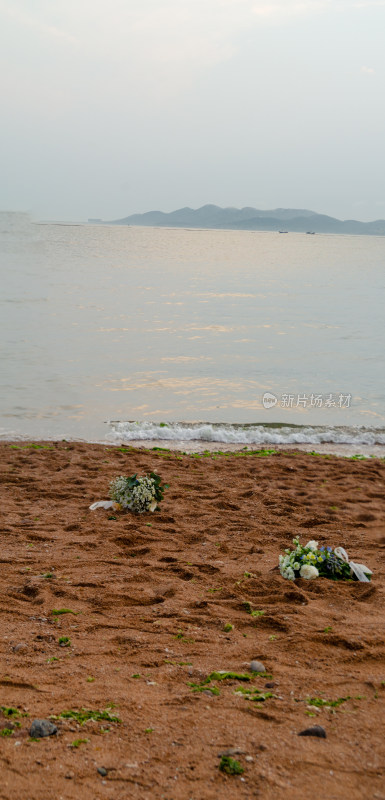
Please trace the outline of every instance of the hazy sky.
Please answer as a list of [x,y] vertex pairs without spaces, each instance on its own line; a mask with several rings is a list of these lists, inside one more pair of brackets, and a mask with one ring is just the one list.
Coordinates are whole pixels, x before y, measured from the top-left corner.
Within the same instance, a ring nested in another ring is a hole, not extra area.
[[62,219],[115,218],[150,209],[172,210],[185,205],[196,207],[210,202],[225,206],[286,207],[308,208],[342,218],[385,219],[385,0],[107,0],[0,0],[1,121],[1,158],[0,209],[28,210],[40,218]]

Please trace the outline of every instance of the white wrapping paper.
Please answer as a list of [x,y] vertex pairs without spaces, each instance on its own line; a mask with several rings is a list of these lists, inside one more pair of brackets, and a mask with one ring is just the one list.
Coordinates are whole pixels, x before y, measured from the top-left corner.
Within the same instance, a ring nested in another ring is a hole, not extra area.
[[348,555],[346,551],[343,547],[338,547],[334,549],[334,553],[346,563],[348,564],[352,572],[356,577],[358,581],[365,582],[369,582],[369,578],[366,576],[372,574],[372,571],[367,567],[365,565],[350,561]]

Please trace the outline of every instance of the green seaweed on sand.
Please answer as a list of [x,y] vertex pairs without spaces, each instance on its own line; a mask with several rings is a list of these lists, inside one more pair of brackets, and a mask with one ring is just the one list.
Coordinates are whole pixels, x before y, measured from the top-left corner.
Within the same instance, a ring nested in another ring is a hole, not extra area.
[[268,457],[272,455],[274,455],[278,453],[278,451],[274,449],[263,449],[259,450],[250,450],[245,452],[239,455],[249,456],[250,455],[256,457]]
[[217,459],[219,457],[223,457],[227,459],[233,457],[237,458],[256,457],[269,457],[278,453],[278,451],[274,449],[269,449],[251,450],[245,449],[247,450],[233,451],[227,451],[219,450],[215,451],[207,450],[199,452],[189,453],[182,453],[196,459],[207,458]]
[[103,711],[93,710],[83,708],[79,711],[73,710],[65,710],[56,715],[52,715],[50,719],[56,719],[60,718],[65,719],[73,719],[82,725],[91,720],[95,721],[106,720],[110,722],[120,723],[121,719],[117,716],[113,714],[107,709]]
[[69,647],[71,646],[71,642],[70,638],[66,636],[62,636],[61,638],[60,636],[58,642],[61,647]]
[[243,601],[242,605],[246,612],[250,615],[255,618],[263,616],[265,613],[265,611],[256,609],[253,609],[250,602],[248,601]]
[[253,680],[254,676],[249,674],[230,671],[213,671],[203,680],[199,684],[190,682],[187,685],[191,687],[193,692],[200,692],[209,691],[213,695],[219,695],[220,691],[218,687],[214,686],[210,686],[211,683],[216,682],[220,682],[229,680],[232,681],[238,681],[249,682]]
[[250,700],[256,702],[263,702],[267,700],[276,696],[271,692],[264,692],[257,688],[251,688],[239,687],[235,690],[234,694],[243,695],[245,699]]
[[249,674],[243,673],[236,673],[238,672],[220,670],[211,672],[207,677],[206,682],[216,681],[233,680],[248,682],[252,681],[254,676]]
[[229,756],[222,756],[219,766],[219,770],[227,774],[232,775],[239,775],[243,774],[244,770],[239,761],[234,759]]
[[326,700],[322,698],[318,697],[308,698],[306,700],[307,704],[319,708],[333,708],[333,709],[337,708],[344,703],[351,699],[349,695],[346,697],[341,697],[334,700]]
[[4,705],[0,706],[0,711],[2,712],[3,716],[9,718],[13,718],[13,719],[21,716],[25,716],[18,709],[14,707],[12,707],[2,706]]
[[192,644],[195,640],[191,638],[186,637],[181,629],[179,629],[177,633],[172,637],[185,643]]
[[198,684],[191,682],[190,681],[187,685],[191,688],[193,692],[209,692],[213,695],[215,696],[219,696],[220,695],[220,691],[217,686],[216,688],[215,686],[211,687],[204,682],[205,683]]
[[[191,688],[193,692],[211,692],[212,695],[219,695],[221,690],[216,686],[210,686],[211,683],[216,682],[230,681],[245,682],[251,683],[256,676],[254,674],[240,673],[229,671],[213,671],[203,680],[199,684],[190,682],[187,685]],[[250,685],[247,688],[243,686],[239,686],[235,689],[234,694],[243,696],[248,700],[256,702],[263,702],[271,698],[277,697],[271,691],[265,692],[258,688]]]
[[10,448],[20,450],[24,449],[43,450],[54,450],[54,446],[44,445],[40,445],[33,443],[28,443],[30,444],[22,445],[10,445]]
[[59,609],[54,609],[50,612],[53,616],[57,616],[61,615],[68,614],[78,615],[81,612],[76,612],[70,609],[66,608],[63,608]]

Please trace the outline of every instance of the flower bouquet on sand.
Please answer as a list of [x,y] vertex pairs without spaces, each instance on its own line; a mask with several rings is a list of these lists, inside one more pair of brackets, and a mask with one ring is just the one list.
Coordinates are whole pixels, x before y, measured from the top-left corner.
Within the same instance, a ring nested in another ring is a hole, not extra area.
[[110,488],[109,492],[111,499],[110,501],[97,501],[90,506],[90,510],[95,510],[100,508],[129,511],[136,513],[154,512],[163,498],[164,489],[168,488],[168,484],[162,484],[162,480],[158,474],[152,472],[148,475],[138,477],[137,474],[130,476],[120,476],[114,479],[110,484]]
[[318,546],[318,541],[310,540],[305,546],[301,545],[298,538],[293,538],[294,550],[286,549],[284,555],[279,555],[279,567],[281,575],[288,580],[294,580],[299,577],[309,580],[319,577],[325,577],[334,580],[355,580],[366,582],[371,580],[372,571],[364,565],[349,561],[348,554],[341,546],[334,549],[330,547]]

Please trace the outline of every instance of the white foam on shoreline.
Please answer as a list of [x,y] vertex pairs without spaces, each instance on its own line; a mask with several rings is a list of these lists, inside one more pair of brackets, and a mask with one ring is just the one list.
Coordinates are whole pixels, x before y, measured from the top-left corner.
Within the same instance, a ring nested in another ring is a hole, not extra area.
[[111,430],[107,437],[110,441],[129,442],[141,442],[150,441],[168,442],[174,446],[178,442],[190,442],[219,443],[225,445],[237,445],[240,450],[243,446],[276,445],[313,445],[330,444],[360,446],[385,446],[385,430],[377,428],[351,427],[293,426],[239,425],[212,423],[177,423],[131,422],[115,421],[110,423]]

